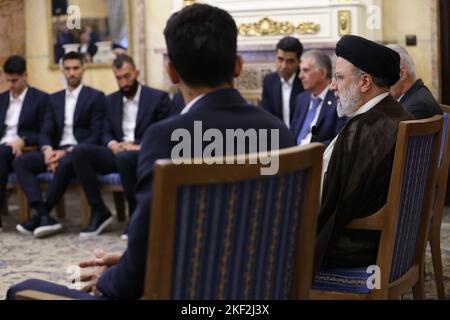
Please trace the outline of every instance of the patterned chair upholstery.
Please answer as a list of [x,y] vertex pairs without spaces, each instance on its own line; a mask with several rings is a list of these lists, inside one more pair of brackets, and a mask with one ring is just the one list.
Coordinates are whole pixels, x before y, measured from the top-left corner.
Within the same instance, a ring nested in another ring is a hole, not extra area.
[[366,218],[354,220],[348,227],[354,229],[377,230],[381,231],[380,243],[378,251],[377,266],[380,267],[381,288],[369,290],[368,282],[372,282],[372,272],[365,267],[334,270],[321,270],[315,277],[311,297],[318,299],[381,299],[396,298],[412,289],[415,298],[424,299],[423,283],[418,276],[423,273],[426,242],[434,192],[442,129],[442,116],[436,116],[430,119],[402,122],[399,127],[395,156],[387,202],[381,210]]
[[157,161],[153,185],[153,201],[145,291],[144,299],[272,299],[307,298],[312,279],[313,254],[312,245],[315,241],[315,230],[318,206],[323,146],[318,143],[310,146],[287,149],[280,152],[280,172],[274,176],[260,176],[260,165],[185,165],[177,166],[168,161]]
[[[449,124],[450,110],[450,106],[441,105],[441,108],[444,114],[444,120],[439,160],[437,171],[438,171],[433,208],[433,214],[430,226],[429,236],[429,240],[431,251],[432,262],[434,271],[436,287],[439,299],[446,300],[443,271],[441,252],[441,228],[443,209],[445,205],[450,161],[450,128]],[[420,281],[424,281],[423,277],[421,277]]]

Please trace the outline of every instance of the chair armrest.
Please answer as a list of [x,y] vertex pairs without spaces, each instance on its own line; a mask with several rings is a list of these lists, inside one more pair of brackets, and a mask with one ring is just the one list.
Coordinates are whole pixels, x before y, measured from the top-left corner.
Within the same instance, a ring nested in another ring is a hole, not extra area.
[[386,206],[385,206],[380,209],[380,210],[373,214],[367,217],[352,220],[352,221],[345,227],[349,229],[372,230],[382,230],[384,225],[385,216],[386,210]]
[[70,298],[62,296],[55,295],[38,291],[30,290],[26,290],[16,293],[16,299],[19,300],[75,300]]
[[39,150],[39,147],[37,146],[28,146],[23,148],[23,153],[27,153],[34,152]]

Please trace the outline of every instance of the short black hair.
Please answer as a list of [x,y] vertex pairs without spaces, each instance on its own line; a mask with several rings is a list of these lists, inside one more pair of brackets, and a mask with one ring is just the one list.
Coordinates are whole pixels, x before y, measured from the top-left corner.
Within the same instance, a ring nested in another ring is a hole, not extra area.
[[69,52],[64,54],[62,58],[63,63],[67,60],[79,60],[83,66],[84,62],[84,56],[82,53],[73,51],[71,51]]
[[23,75],[26,71],[27,67],[26,60],[21,56],[17,55],[13,55],[9,57],[8,57],[3,66],[4,73],[8,74],[12,74]]
[[235,22],[229,13],[219,8],[204,4],[193,4],[173,14],[168,21],[164,32],[169,58],[175,69],[184,82],[190,86],[195,87],[203,86],[214,87],[224,83],[233,83],[235,66],[237,55],[237,38],[238,30]]
[[296,53],[298,58],[300,59],[304,49],[302,44],[297,38],[293,37],[283,37],[278,43],[275,49],[279,49],[286,52],[294,52]]
[[128,63],[134,67],[135,69],[136,67],[135,63],[133,59],[133,58],[127,55],[124,54],[122,55],[117,56],[113,62],[113,67],[117,69],[121,69],[123,67],[124,63]]

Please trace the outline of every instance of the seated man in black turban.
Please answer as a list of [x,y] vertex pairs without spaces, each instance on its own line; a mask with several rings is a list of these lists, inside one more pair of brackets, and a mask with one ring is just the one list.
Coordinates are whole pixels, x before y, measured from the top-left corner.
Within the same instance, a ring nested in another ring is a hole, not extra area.
[[361,267],[375,264],[379,236],[378,232],[356,230],[352,232],[344,229],[352,219],[369,216],[381,208],[386,203],[399,122],[414,119],[389,93],[389,88],[399,80],[400,60],[398,53],[384,46],[357,36],[344,36],[337,44],[336,51],[337,59],[334,79],[330,87],[338,99],[337,109],[339,116],[347,116],[350,120],[338,136],[330,145],[324,153],[324,181],[321,206],[318,223],[318,233],[316,249],[316,268],[324,269],[346,267]]

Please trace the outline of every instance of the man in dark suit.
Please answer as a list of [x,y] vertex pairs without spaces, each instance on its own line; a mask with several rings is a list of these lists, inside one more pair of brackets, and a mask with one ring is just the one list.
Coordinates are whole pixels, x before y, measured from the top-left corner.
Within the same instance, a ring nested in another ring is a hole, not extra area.
[[[279,146],[283,148],[295,145],[295,140],[283,123],[265,111],[247,103],[237,90],[232,87],[233,78],[238,76],[242,68],[242,60],[237,55],[237,27],[231,16],[221,9],[202,4],[194,4],[173,15],[167,23],[165,34],[169,58],[168,72],[172,82],[177,83],[187,104],[181,115],[172,117],[154,124],[145,133],[139,158],[137,195],[138,205],[130,224],[128,247],[122,257],[98,255],[96,260],[85,262],[81,266],[97,266],[101,268],[85,276],[91,282],[84,288],[104,298],[115,299],[137,299],[142,296],[144,283],[152,196],[151,184],[154,164],[157,159],[170,158],[173,148],[179,142],[171,140],[172,134],[178,129],[185,129],[194,137],[194,121],[201,121],[205,129],[214,128],[225,134],[226,129],[272,129],[279,130]],[[52,293],[56,292],[70,296],[76,295],[81,298],[92,298],[92,296],[39,280],[30,280],[10,288],[6,297],[14,300],[16,292],[26,289],[39,289]]]
[[390,89],[391,95],[399,101],[407,111],[411,113],[416,119],[422,119],[432,117],[436,115],[442,114],[439,104],[433,96],[429,89],[426,87],[421,79],[416,79],[416,74],[414,62],[406,49],[398,45],[388,45],[388,47],[397,52],[401,56],[400,76],[400,80]]
[[298,94],[304,91],[301,83],[298,77],[299,71],[300,58],[303,52],[303,46],[297,38],[289,37],[285,37],[278,42],[276,49],[276,66],[277,72],[268,74],[264,79],[261,106],[284,122],[289,129],[293,118],[295,108],[295,100]]
[[[106,97],[107,111],[102,141],[102,146],[92,145],[80,145],[73,152],[75,172],[84,190],[93,213],[91,219],[90,226],[79,235],[86,237],[97,235],[102,231],[98,219],[106,212],[110,214],[102,199],[99,182],[97,178],[97,174],[103,175],[115,172],[119,172],[121,180],[127,199],[130,219],[136,207],[135,188],[137,181],[137,171],[138,153],[141,141],[145,131],[149,126],[166,117],[170,111],[171,105],[169,97],[167,93],[143,85],[138,82],[139,72],[132,58],[126,55],[120,55],[113,61],[113,71],[120,90]],[[126,239],[126,230],[121,238]]]
[[336,99],[334,93],[328,89],[331,82],[332,64],[328,55],[322,51],[316,50],[306,51],[302,58],[300,70],[300,76],[303,86],[306,91],[297,96],[295,113],[291,129],[297,139],[297,144],[302,145],[314,142],[320,142],[328,146],[335,136],[339,133],[346,121],[346,117],[338,118],[336,110]]
[[330,87],[338,96],[338,115],[348,116],[349,120],[336,139],[332,141],[324,153],[323,166],[324,177],[321,207],[318,218],[315,263],[316,268],[366,267],[375,264],[378,250],[379,232],[363,230],[347,230],[346,227],[351,220],[369,216],[376,212],[386,203],[396,144],[399,122],[414,118],[389,94],[389,88],[399,80],[400,58],[396,52],[382,45],[358,36],[346,35],[337,43],[335,77]]
[[[3,68],[6,80],[9,86],[9,90],[0,95],[0,211],[5,207],[5,195],[8,176],[12,169],[12,164],[14,159],[21,156],[24,147],[29,146],[38,146],[39,131],[41,127],[47,104],[48,94],[28,86],[27,80],[28,76],[26,66],[26,60],[20,56],[15,55],[9,57],[5,62]],[[0,216],[0,232],[2,228],[1,214]]]
[[[50,213],[62,196],[75,175],[73,168],[73,148],[80,144],[99,144],[101,136],[105,106],[105,98],[103,93],[92,88],[82,85],[82,78],[84,70],[82,53],[74,52],[63,55],[63,73],[67,81],[67,89],[51,95],[39,139],[40,152],[28,153],[16,159],[13,164],[18,181],[26,195],[30,205],[37,213],[26,222],[17,226],[17,230],[23,234],[32,235],[38,238],[53,234],[62,230],[62,225],[51,217]],[[53,178],[49,183],[45,202],[43,200],[37,175],[46,172],[53,173]],[[104,215],[102,218],[109,221],[109,216]]]

